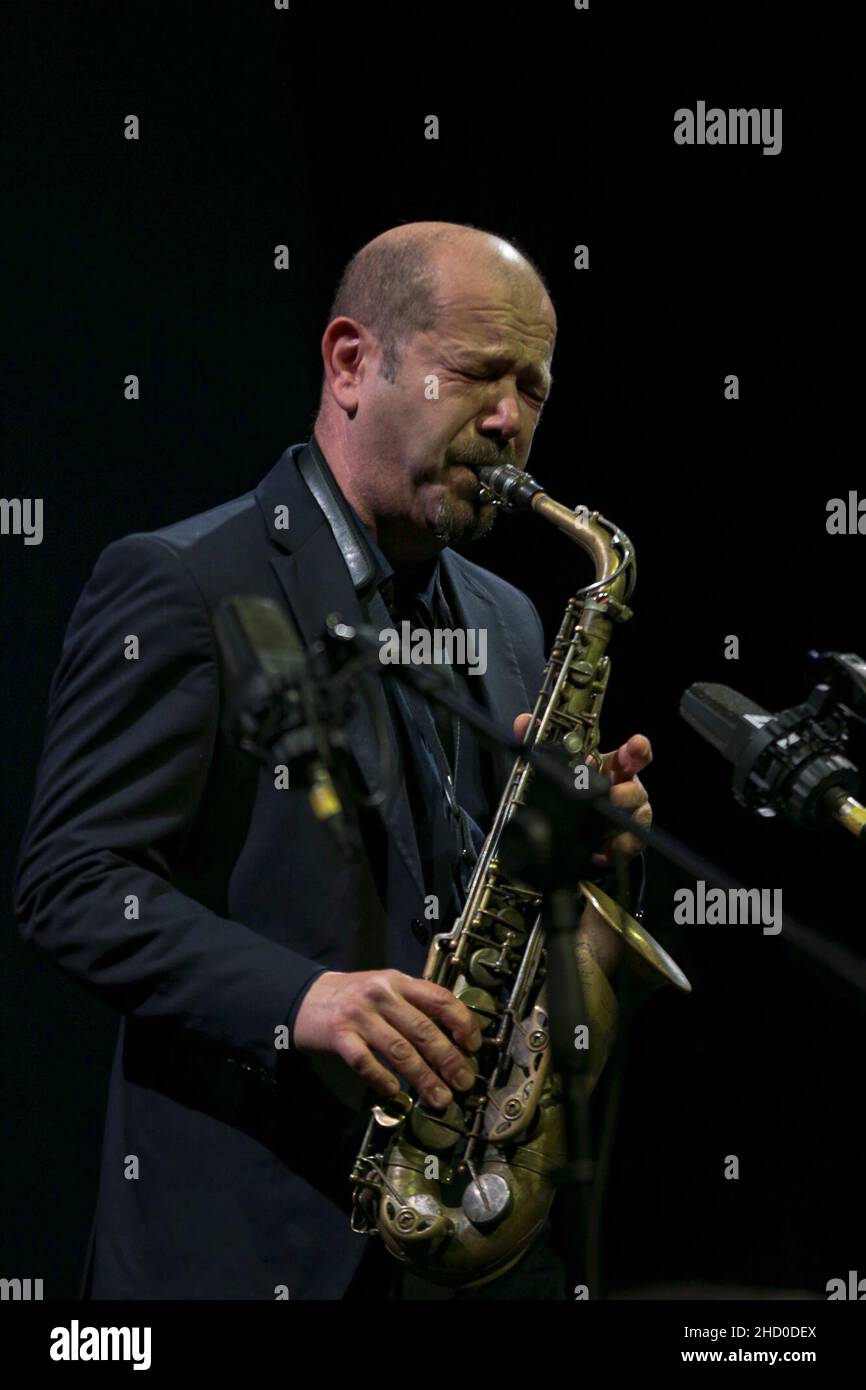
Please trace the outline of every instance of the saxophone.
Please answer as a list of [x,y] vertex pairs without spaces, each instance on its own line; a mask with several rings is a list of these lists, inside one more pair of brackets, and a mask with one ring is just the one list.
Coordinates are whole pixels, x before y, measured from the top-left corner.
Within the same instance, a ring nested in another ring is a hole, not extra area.
[[[352,1230],[367,1234],[379,1233],[390,1252],[429,1281],[452,1286],[479,1286],[505,1272],[523,1255],[542,1230],[555,1193],[555,1174],[566,1162],[564,1112],[557,1078],[551,1067],[550,1034],[544,987],[545,952],[538,891],[504,875],[497,857],[503,832],[514,810],[524,803],[533,768],[521,749],[469,882],[465,903],[451,930],[434,937],[422,978],[449,988],[476,1017],[483,1037],[481,1051],[466,1058],[476,1084],[442,1111],[434,1111],[404,1092],[373,1106],[352,1174]],[[580,506],[573,511],[549,497],[532,477],[507,464],[478,470],[483,493],[506,510],[530,510],[566,534],[592,557],[597,578],[571,598],[553,646],[523,748],[559,742],[574,769],[599,748],[599,717],[609,678],[608,642],[614,623],[627,620],[636,571],[632,542],[607,519]],[[626,946],[624,957],[649,987],[667,982],[687,992],[690,983],[664,949],[605,892],[585,880],[579,890]],[[616,1033],[617,999],[606,976],[589,951],[577,948],[591,1046],[584,1080],[589,1095],[608,1059]]]

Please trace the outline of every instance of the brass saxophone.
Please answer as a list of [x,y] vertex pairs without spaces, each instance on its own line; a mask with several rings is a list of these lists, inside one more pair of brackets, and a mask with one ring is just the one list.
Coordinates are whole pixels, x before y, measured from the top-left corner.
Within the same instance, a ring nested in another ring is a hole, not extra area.
[[[524,802],[533,769],[520,751],[468,886],[465,905],[450,931],[434,937],[422,977],[450,989],[477,1017],[483,1040],[479,1053],[466,1057],[477,1083],[442,1111],[433,1111],[403,1092],[374,1106],[351,1176],[353,1196],[352,1230],[368,1234],[378,1232],[391,1252],[429,1281],[454,1286],[478,1286],[506,1271],[528,1249],[543,1227],[555,1192],[554,1175],[566,1161],[564,1111],[552,1068],[544,984],[545,954],[538,892],[504,875],[497,859],[502,834],[515,808]],[[634,550],[627,536],[603,517],[580,506],[573,511],[549,497],[531,476],[505,464],[478,471],[488,498],[509,510],[531,510],[566,534],[591,556],[597,578],[570,599],[549,659],[524,745],[562,743],[574,769],[599,748],[599,719],[609,677],[608,642],[614,623],[627,620],[636,574]],[[663,948],[609,896],[590,882],[580,882],[581,892],[626,946],[625,958],[646,982],[691,990],[688,980]],[[588,951],[577,950],[591,1044],[585,1082],[590,1093],[610,1055],[616,1031],[617,999],[610,982]]]

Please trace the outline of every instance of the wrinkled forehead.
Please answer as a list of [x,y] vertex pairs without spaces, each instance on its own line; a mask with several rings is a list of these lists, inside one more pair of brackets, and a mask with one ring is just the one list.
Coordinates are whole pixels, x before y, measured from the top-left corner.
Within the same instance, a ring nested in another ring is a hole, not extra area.
[[541,283],[525,262],[498,261],[494,266],[471,259],[455,259],[440,266],[438,278],[436,334],[444,341],[467,340],[478,346],[501,347],[510,344],[534,355],[548,357],[552,354],[556,331],[556,320],[553,307]]

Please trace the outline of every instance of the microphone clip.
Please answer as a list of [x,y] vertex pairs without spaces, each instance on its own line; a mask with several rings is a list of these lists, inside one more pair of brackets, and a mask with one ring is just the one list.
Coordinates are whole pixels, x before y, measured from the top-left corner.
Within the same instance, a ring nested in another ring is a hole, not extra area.
[[852,726],[866,730],[866,662],[854,654],[809,652],[809,657],[818,664],[819,681],[802,704],[769,716],[745,716],[756,726],[734,767],[733,794],[740,804],[757,815],[774,816],[780,812],[802,826],[815,826],[828,823],[833,818],[832,793],[841,798],[856,795],[861,780],[857,765],[848,755]]

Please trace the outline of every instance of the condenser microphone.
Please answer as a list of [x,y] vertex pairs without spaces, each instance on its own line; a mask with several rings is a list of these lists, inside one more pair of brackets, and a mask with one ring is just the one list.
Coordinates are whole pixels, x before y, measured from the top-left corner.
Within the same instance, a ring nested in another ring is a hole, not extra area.
[[846,756],[847,732],[842,722],[820,723],[815,716],[816,705],[808,703],[773,715],[735,689],[716,683],[695,683],[684,692],[678,709],[683,719],[734,766],[733,793],[740,804],[760,815],[773,816],[779,813],[803,826],[819,826],[834,820],[866,843],[866,809],[854,796],[860,781],[857,766]]
[[255,596],[237,596],[223,600],[216,618],[217,637],[229,677],[229,688],[224,727],[229,738],[247,751],[285,766],[301,777],[314,816],[331,832],[342,852],[351,858],[358,848],[357,835],[344,810],[332,773],[332,746],[340,741],[340,731],[333,727],[323,706],[322,681],[315,668],[313,654],[305,648],[291,619],[274,599]]

